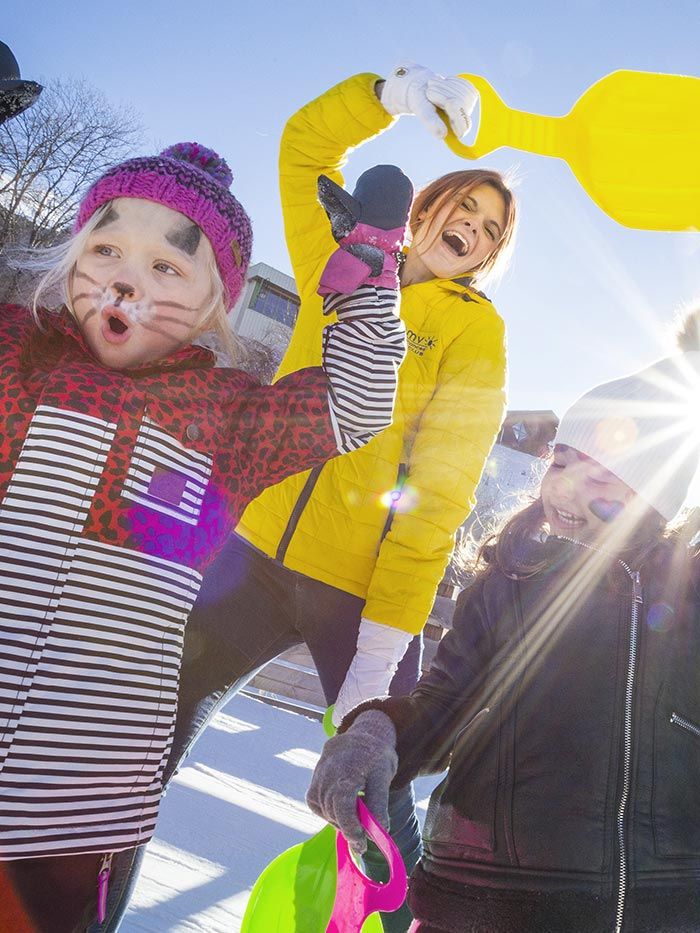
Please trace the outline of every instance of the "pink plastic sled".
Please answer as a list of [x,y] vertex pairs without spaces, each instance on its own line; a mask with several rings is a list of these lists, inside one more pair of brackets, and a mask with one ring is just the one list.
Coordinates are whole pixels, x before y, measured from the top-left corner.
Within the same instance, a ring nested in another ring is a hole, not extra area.
[[407,879],[405,867],[395,843],[367,808],[362,799],[357,797],[358,818],[369,837],[377,846],[389,864],[390,874],[388,882],[382,884],[369,879],[357,866],[352,858],[348,844],[343,835],[338,831],[336,839],[337,861],[337,882],[335,902],[326,933],[359,933],[365,920],[375,911],[392,911],[398,909],[404,901],[407,888]]

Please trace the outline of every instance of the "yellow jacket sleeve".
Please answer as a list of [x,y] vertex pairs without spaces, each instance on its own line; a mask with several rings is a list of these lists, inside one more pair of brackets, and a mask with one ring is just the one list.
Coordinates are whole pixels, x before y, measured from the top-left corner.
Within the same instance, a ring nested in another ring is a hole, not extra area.
[[301,302],[299,314],[289,346],[276,377],[306,366],[319,365],[321,358],[321,334],[328,321],[322,314],[322,302],[316,291],[321,273],[329,256],[336,247],[327,218],[317,199],[317,182],[319,174],[325,174],[339,184],[344,184],[341,171],[352,149],[392,125],[394,119],[384,110],[373,90],[379,75],[360,74],[339,84],[308,104],[290,118],[282,136],[279,161],[280,187],[286,241]]
[[426,621],[453,547],[455,532],[474,506],[474,494],[489,452],[495,440],[505,412],[505,388],[506,355],[504,323],[491,306],[486,306],[482,315],[468,326],[446,349],[440,366],[436,388],[420,419],[408,456],[406,481],[401,499],[390,528],[380,547],[363,614],[368,619],[414,632],[420,631]]

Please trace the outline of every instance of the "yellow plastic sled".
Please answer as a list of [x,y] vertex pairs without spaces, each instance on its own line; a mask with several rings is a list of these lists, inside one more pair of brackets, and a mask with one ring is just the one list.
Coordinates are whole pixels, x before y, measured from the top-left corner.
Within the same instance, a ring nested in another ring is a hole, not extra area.
[[684,76],[621,70],[604,77],[585,91],[566,116],[557,117],[534,114],[509,108],[485,78],[467,73],[459,75],[472,83],[480,95],[480,117],[477,135],[473,145],[464,145],[449,131],[445,142],[457,155],[474,160],[504,146],[564,159],[594,202],[613,219],[628,227],[653,230],[683,231],[700,229],[700,78]]

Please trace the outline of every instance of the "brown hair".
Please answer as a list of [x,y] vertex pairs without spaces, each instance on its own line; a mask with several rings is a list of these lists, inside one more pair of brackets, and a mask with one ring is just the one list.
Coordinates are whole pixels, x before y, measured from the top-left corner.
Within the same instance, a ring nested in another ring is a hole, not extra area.
[[526,577],[539,572],[548,565],[541,559],[534,562],[527,560],[533,549],[527,545],[541,532],[545,519],[545,515],[542,500],[540,497],[508,519],[498,534],[492,536],[480,547],[479,556],[487,565],[486,570],[492,567],[497,567],[508,576]]
[[[549,563],[547,558],[532,547],[532,541],[542,532],[545,519],[543,500],[539,497],[529,505],[508,519],[498,534],[492,535],[480,548],[479,557],[483,564],[478,573],[483,574],[497,568],[507,576],[517,578],[529,577],[546,569]],[[663,541],[677,543],[683,552],[695,537],[700,527],[700,509],[682,513],[672,523],[668,523],[653,508],[649,507],[633,518],[627,528],[621,528],[622,533],[614,543],[614,550],[617,556],[633,566],[638,565]]]
[[[413,237],[424,221],[420,216],[429,211],[433,216],[450,200],[455,200],[466,195],[475,188],[485,184],[490,186],[501,195],[505,203],[506,213],[505,227],[502,235],[489,256],[475,269],[469,272],[476,278],[484,278],[495,269],[500,260],[507,262],[515,233],[517,218],[516,201],[505,179],[499,172],[485,169],[455,171],[441,176],[430,183],[418,193],[413,204],[410,219],[410,227]],[[428,218],[428,233],[430,230],[430,218]]]

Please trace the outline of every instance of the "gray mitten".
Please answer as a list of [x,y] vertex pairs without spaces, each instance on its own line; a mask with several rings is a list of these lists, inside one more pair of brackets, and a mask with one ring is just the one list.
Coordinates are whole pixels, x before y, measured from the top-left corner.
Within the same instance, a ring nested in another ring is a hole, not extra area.
[[328,740],[324,747],[307,794],[307,803],[312,811],[337,827],[345,836],[353,850],[359,854],[365,852],[367,840],[357,816],[356,801],[358,793],[364,792],[366,805],[384,827],[388,829],[388,798],[390,785],[398,766],[396,750],[396,732],[390,717],[378,710],[370,710],[360,714],[347,731]]

